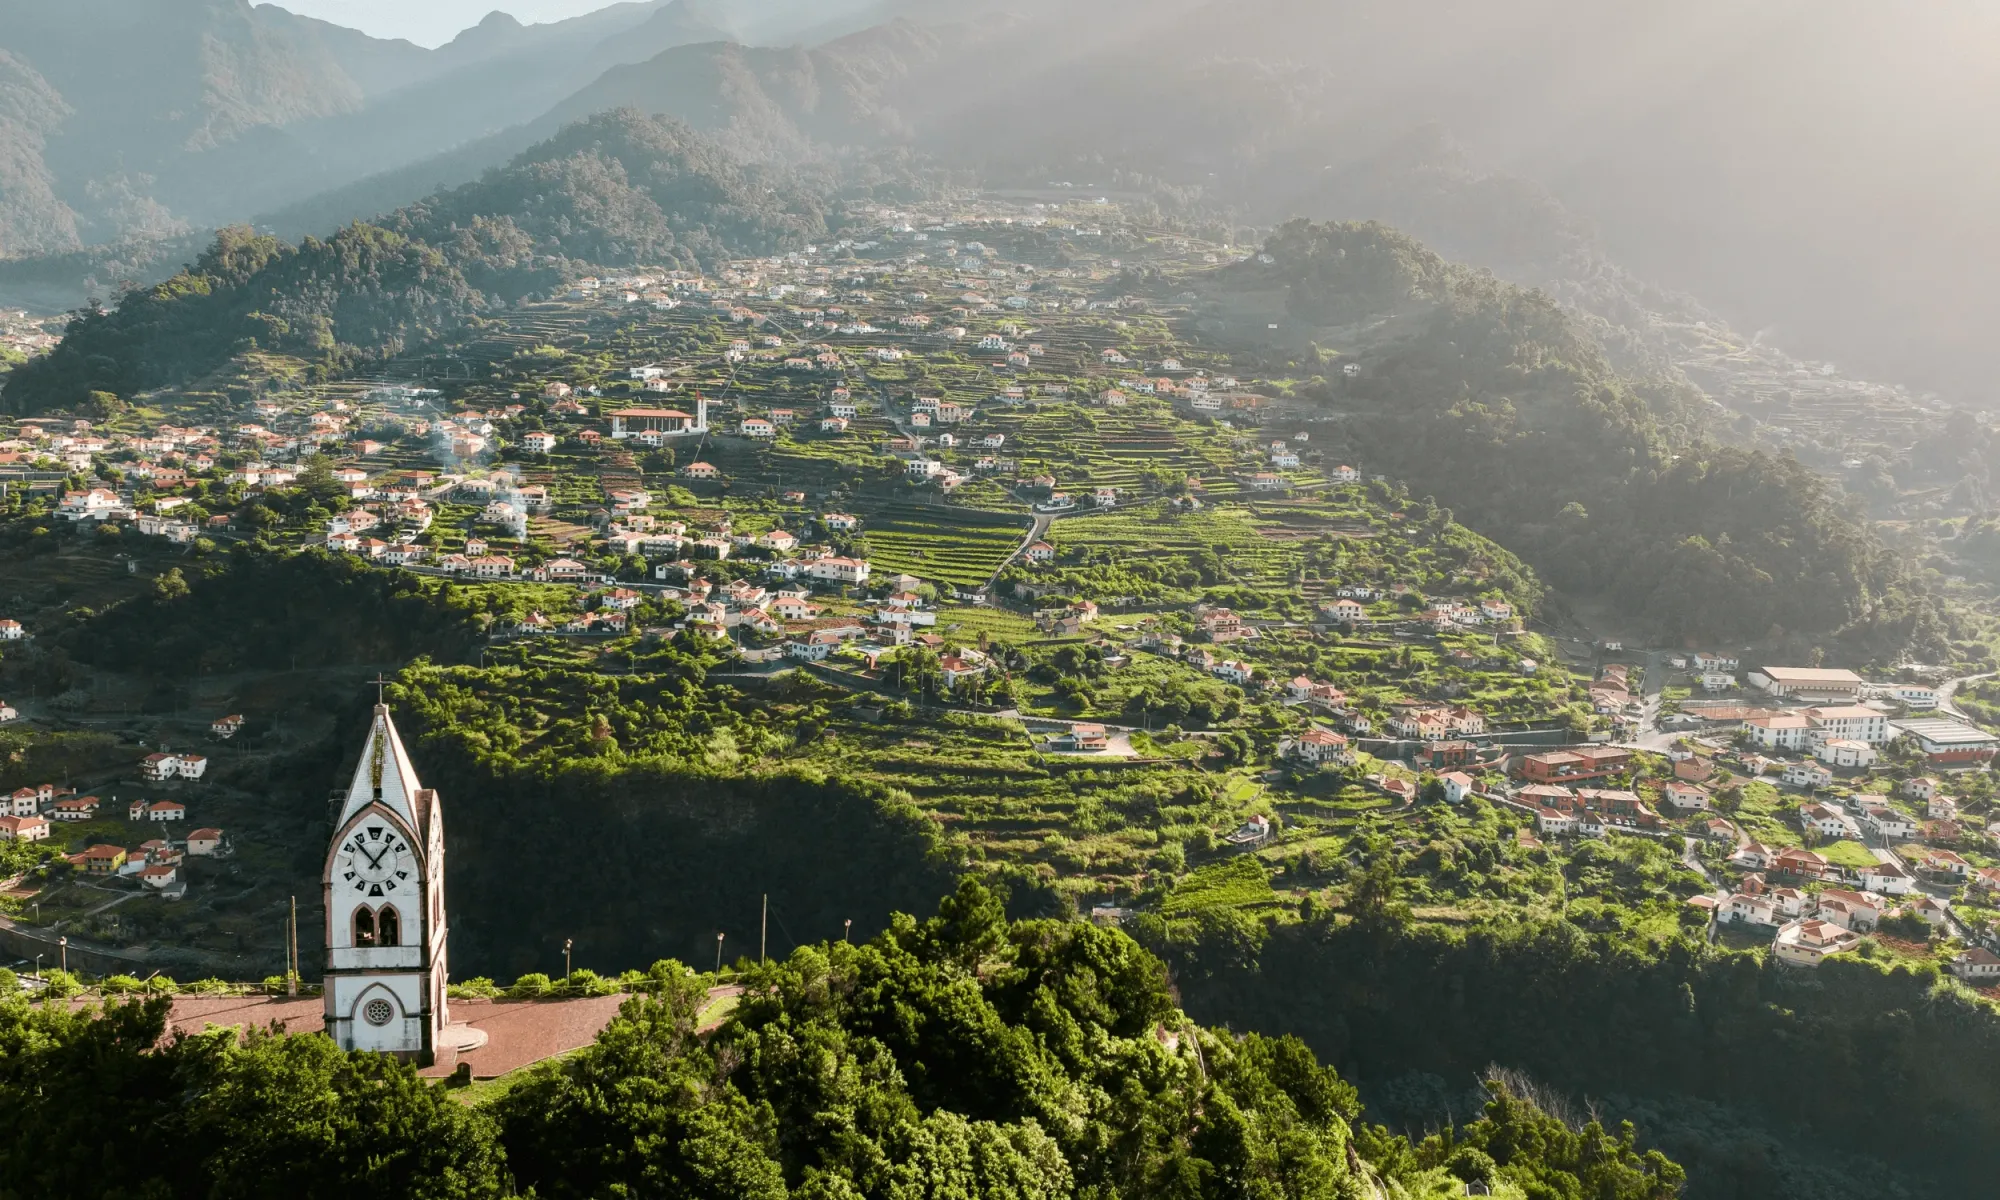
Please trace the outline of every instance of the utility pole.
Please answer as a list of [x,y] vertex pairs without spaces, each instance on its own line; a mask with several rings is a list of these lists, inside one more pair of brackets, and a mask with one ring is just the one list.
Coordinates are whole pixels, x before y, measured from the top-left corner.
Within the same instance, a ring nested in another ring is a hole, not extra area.
[[762,966],[766,959],[766,955],[768,924],[768,892],[763,897],[762,917],[760,921],[760,950],[759,961]]

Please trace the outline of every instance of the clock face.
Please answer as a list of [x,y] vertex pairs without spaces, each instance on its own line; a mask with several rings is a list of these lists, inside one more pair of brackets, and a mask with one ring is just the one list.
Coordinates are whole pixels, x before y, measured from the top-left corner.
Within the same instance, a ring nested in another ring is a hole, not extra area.
[[372,823],[356,829],[340,847],[335,860],[336,883],[364,896],[379,897],[399,893],[414,894],[417,887],[415,860],[407,843],[394,829],[385,825]]

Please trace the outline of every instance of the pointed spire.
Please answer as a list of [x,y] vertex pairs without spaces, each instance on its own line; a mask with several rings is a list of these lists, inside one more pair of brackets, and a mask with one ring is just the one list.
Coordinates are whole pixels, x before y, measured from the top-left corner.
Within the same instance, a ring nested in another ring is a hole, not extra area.
[[416,797],[422,786],[386,704],[378,703],[373,710],[373,718],[359,756],[354,776],[336,826],[341,826],[370,803],[380,803],[396,813],[414,829],[420,825]]

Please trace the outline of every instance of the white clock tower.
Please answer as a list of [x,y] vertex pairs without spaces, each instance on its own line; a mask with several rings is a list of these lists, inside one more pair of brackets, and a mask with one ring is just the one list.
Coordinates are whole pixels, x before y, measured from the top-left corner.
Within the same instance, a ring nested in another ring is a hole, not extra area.
[[386,705],[378,702],[351,786],[340,809],[324,870],[327,959],[324,986],[326,1032],[344,1049],[388,1052],[427,1065],[455,1052],[446,1029],[446,928],[443,903],[444,849],[441,808],[437,792],[422,788]]

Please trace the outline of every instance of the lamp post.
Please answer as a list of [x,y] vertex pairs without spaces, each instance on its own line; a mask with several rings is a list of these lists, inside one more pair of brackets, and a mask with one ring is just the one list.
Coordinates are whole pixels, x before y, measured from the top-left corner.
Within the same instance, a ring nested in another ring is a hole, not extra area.
[[844,920],[843,925],[843,942],[848,942],[853,919],[849,918]]
[[64,974],[67,974],[67,948],[68,940],[66,936],[59,937],[59,948],[61,956],[61,968]]
[[719,931],[716,936],[716,958],[715,973],[719,976],[721,959],[724,939],[724,933]]
[[37,982],[41,982],[40,968],[40,964],[45,955],[39,953],[35,959],[35,970],[34,977]]
[[564,947],[565,961],[565,987],[569,984],[571,976],[571,955],[573,943],[573,939],[566,938]]

